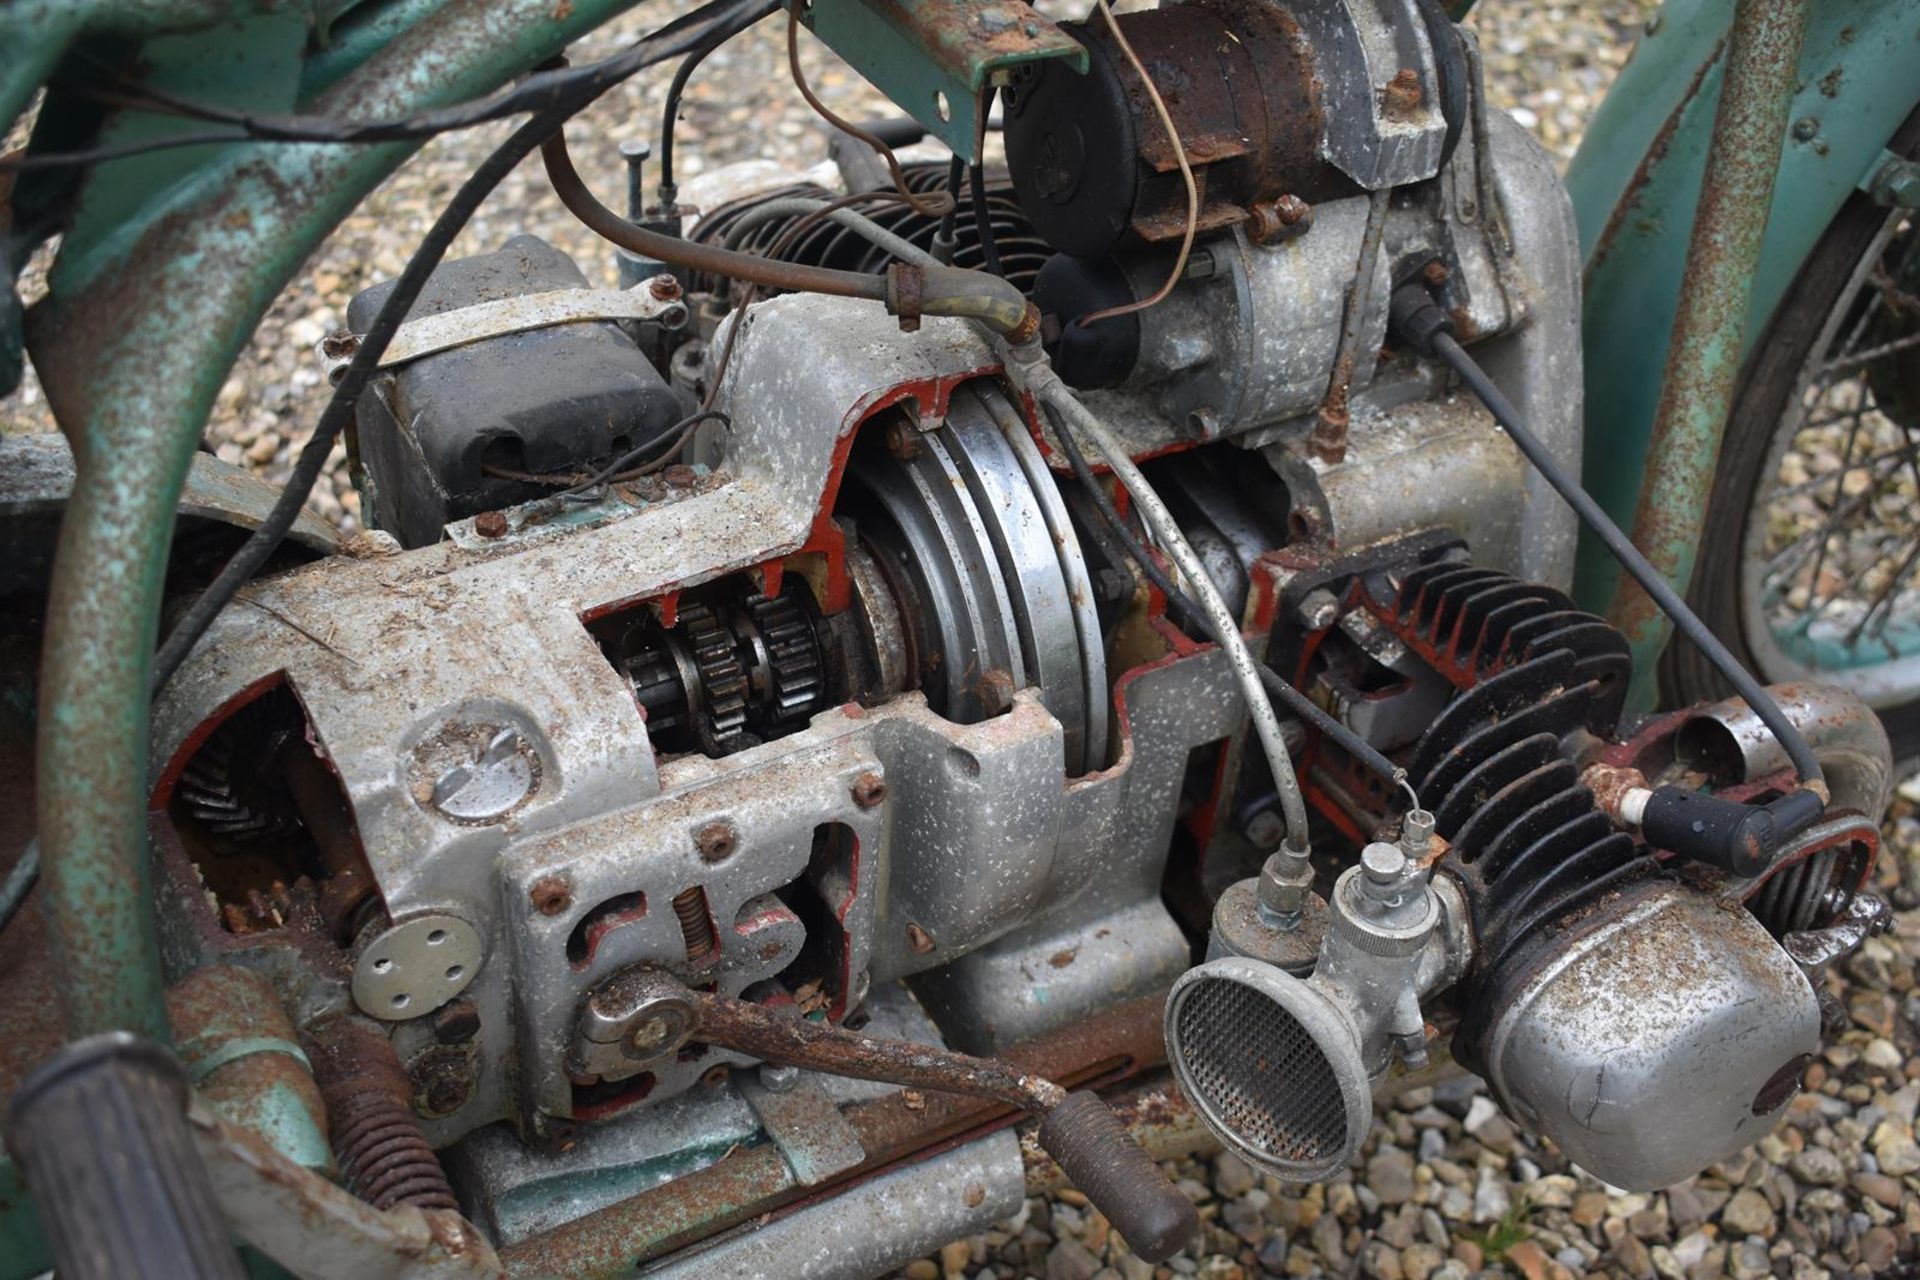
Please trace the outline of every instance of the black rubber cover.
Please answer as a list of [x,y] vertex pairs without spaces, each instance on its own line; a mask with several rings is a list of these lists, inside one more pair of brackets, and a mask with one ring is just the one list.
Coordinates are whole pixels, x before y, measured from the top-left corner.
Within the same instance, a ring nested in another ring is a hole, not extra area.
[[1768,869],[1781,845],[1820,817],[1825,807],[1813,791],[1796,790],[1764,806],[1745,804],[1668,785],[1655,789],[1642,814],[1642,832],[1650,844],[1739,876],[1755,876]]
[[[488,475],[483,468],[490,463],[518,472],[550,473],[589,469],[665,436],[691,409],[691,401],[670,388],[633,340],[615,322],[563,324],[497,337],[423,357],[374,380],[356,408],[355,440],[364,495],[374,524],[410,548],[438,542],[445,523],[551,493],[551,489]],[[408,316],[412,320],[504,298],[588,287],[588,280],[568,255],[532,235],[519,235],[497,252],[447,261],[434,271]],[[394,286],[390,280],[364,290],[348,306],[348,325],[356,333],[364,332]]]
[[1196,1209],[1130,1135],[1106,1104],[1093,1091],[1074,1091],[1046,1115],[1038,1131],[1038,1141],[1085,1196],[1114,1224],[1135,1254],[1156,1264],[1172,1256],[1197,1235],[1200,1225]]
[[148,1040],[121,1031],[74,1042],[36,1070],[13,1096],[7,1119],[7,1144],[24,1171],[59,1274],[65,1280],[115,1280],[143,1276],[242,1280],[245,1273],[221,1216],[186,1119],[188,1088],[182,1068],[169,1052]]

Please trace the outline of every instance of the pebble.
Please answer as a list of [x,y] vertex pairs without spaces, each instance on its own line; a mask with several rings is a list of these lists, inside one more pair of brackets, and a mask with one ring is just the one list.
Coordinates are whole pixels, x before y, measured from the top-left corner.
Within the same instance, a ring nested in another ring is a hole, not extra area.
[[1384,1148],[1369,1160],[1366,1170],[1366,1181],[1383,1205],[1400,1205],[1412,1200],[1415,1191],[1414,1178],[1415,1165],[1413,1157],[1403,1150],[1396,1148]]
[[1721,1214],[1721,1225],[1726,1232],[1742,1236],[1771,1236],[1775,1228],[1775,1214],[1771,1205],[1763,1195],[1751,1189],[1742,1189],[1733,1196]]
[[1478,1224],[1496,1223],[1512,1209],[1512,1201],[1510,1191],[1504,1177],[1492,1166],[1481,1168],[1472,1199],[1472,1220]]
[[1069,1238],[1060,1240],[1046,1255],[1045,1280],[1090,1280],[1100,1269],[1099,1261],[1078,1241]]
[[1810,1147],[1794,1155],[1789,1162],[1789,1169],[1795,1177],[1804,1182],[1819,1186],[1830,1186],[1842,1182],[1846,1176],[1845,1168],[1832,1152],[1816,1147]]

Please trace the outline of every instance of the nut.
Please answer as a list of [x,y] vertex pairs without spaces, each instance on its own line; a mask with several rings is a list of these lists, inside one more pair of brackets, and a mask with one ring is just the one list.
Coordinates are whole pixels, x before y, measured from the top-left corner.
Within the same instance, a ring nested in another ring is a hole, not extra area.
[[1381,103],[1384,113],[1390,117],[1404,117],[1418,110],[1425,98],[1417,71],[1411,68],[1402,68],[1381,90]]
[[909,461],[920,454],[922,447],[917,431],[904,419],[896,417],[886,425],[885,444],[890,455],[900,461]]
[[554,916],[564,913],[572,904],[570,884],[564,876],[550,874],[539,877],[529,887],[528,894],[530,902],[541,915]]
[[1332,627],[1339,618],[1341,606],[1331,592],[1324,589],[1317,589],[1308,593],[1301,603],[1299,609],[1299,618],[1302,624],[1312,631],[1320,631]]
[[1247,230],[1249,238],[1256,244],[1264,244],[1291,239],[1303,234],[1311,228],[1313,220],[1313,208],[1304,200],[1294,194],[1284,194],[1271,201],[1257,203],[1249,211]]
[[870,771],[859,776],[855,781],[851,790],[852,799],[858,807],[866,809],[875,807],[885,800],[888,791],[885,781],[877,774]]
[[1000,715],[1011,708],[1014,700],[1015,686],[1011,673],[1003,669],[996,668],[988,670],[981,675],[977,687],[977,692],[982,711],[988,717]]
[[709,823],[699,829],[694,838],[696,847],[705,862],[714,863],[723,861],[732,855],[738,847],[738,837],[733,827],[727,821],[722,820]]
[[473,530],[481,537],[491,539],[502,537],[509,531],[509,522],[506,515],[499,511],[488,511],[477,514],[473,519]]
[[682,286],[676,278],[668,273],[651,277],[648,282],[648,291],[654,299],[665,302],[678,300],[682,295]]

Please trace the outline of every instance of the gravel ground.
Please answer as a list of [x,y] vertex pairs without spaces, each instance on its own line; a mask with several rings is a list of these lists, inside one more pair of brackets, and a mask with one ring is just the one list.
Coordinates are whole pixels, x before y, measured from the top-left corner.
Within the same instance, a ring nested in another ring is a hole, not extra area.
[[[1660,1195],[1622,1195],[1571,1169],[1558,1153],[1518,1134],[1471,1079],[1408,1094],[1384,1112],[1358,1166],[1347,1179],[1309,1188],[1283,1186],[1225,1155],[1171,1167],[1207,1222],[1201,1245],[1157,1270],[1132,1257],[1101,1215],[1071,1191],[1028,1202],[1020,1217],[905,1268],[912,1279],[1036,1276],[1059,1280],[1340,1275],[1409,1280],[1507,1274],[1534,1280],[1590,1273],[1650,1277],[1869,1275],[1912,1270],[1920,1224],[1920,1150],[1912,1130],[1920,1101],[1920,997],[1914,983],[1920,920],[1903,912],[1894,935],[1872,941],[1828,980],[1852,1024],[1812,1069],[1786,1123],[1752,1150]],[[285,476],[324,399],[316,345],[358,290],[397,273],[416,238],[504,126],[433,141],[328,240],[274,306],[219,396],[208,435],[220,454],[276,480]],[[1609,0],[1578,6],[1488,0],[1475,13],[1494,96],[1564,162],[1652,6],[1637,0]],[[682,175],[756,156],[804,169],[823,155],[823,135],[784,77],[783,34],[776,20],[728,46],[710,60],[689,92],[679,135]],[[523,229],[549,238],[611,284],[610,258],[563,213],[532,161],[511,176],[455,245],[455,255],[486,251]],[[654,134],[665,76],[652,76],[611,93],[570,128],[582,173],[610,201],[622,190],[617,140]],[[810,42],[805,60],[812,81],[829,105],[855,118],[884,108],[844,67]],[[1888,819],[1888,885],[1920,857],[1920,820],[1906,799]],[[0,431],[50,430],[45,404],[32,382],[0,405]],[[337,465],[312,503],[321,515],[352,528],[359,502]],[[598,56],[664,16],[660,4],[590,40],[582,56]]]

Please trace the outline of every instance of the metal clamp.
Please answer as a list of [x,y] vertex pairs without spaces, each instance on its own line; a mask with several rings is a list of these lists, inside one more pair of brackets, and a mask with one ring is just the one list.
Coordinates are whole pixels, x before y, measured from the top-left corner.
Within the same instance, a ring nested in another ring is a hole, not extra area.
[[[383,370],[479,341],[564,324],[618,320],[656,322],[671,330],[685,324],[688,312],[677,287],[655,289],[650,279],[629,290],[565,289],[491,300],[406,321],[398,328],[376,365]],[[335,335],[323,342],[329,382],[335,382],[358,349],[359,335]]]

